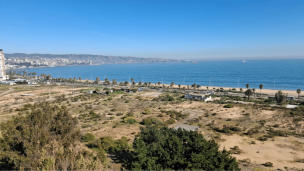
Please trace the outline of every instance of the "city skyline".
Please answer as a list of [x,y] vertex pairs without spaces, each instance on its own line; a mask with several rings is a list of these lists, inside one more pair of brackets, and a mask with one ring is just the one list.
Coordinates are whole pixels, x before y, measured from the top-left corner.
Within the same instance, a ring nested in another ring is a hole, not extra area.
[[14,1],[0,0],[0,46],[7,53],[30,53],[53,54],[88,54],[114,56],[126,56],[150,58],[160,58],[186,60],[221,60],[244,59],[304,59],[304,18],[302,14],[304,7],[304,2],[299,0],[291,1],[282,0],[256,1],[224,1],[220,0],[214,1],[136,1],[78,1],[40,1],[34,0],[22,1],[18,0]]

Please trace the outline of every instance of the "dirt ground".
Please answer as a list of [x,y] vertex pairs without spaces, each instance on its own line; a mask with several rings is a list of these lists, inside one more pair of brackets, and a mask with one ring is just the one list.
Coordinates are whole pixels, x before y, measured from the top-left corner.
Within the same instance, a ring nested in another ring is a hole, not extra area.
[[[276,136],[266,141],[258,141],[257,137],[263,135],[275,124],[279,124],[279,130],[288,131],[292,129],[301,133],[304,123],[300,122],[296,127],[292,122],[292,118],[283,117],[283,109],[279,109],[268,107],[262,105],[244,104],[235,104],[233,108],[224,108],[224,104],[217,104],[214,102],[207,102],[191,101],[183,99],[174,102],[156,101],[155,99],[164,94],[152,91],[148,92],[147,91],[129,94],[125,93],[115,93],[105,96],[94,96],[81,94],[80,89],[86,89],[86,87],[74,87],[74,93],[72,87],[66,86],[26,86],[0,87],[0,122],[4,122],[14,115],[20,112],[14,110],[21,107],[27,103],[33,103],[40,102],[44,100],[49,101],[55,100],[57,96],[65,94],[68,99],[55,105],[66,105],[74,117],[78,117],[80,121],[80,128],[83,133],[90,132],[94,134],[98,138],[108,136],[118,140],[123,136],[128,137],[130,144],[141,129],[143,119],[150,117],[154,117],[164,122],[170,118],[169,116],[160,116],[163,112],[171,110],[189,114],[188,118],[178,120],[173,124],[169,125],[170,128],[180,124],[200,125],[199,131],[208,139],[213,139],[220,144],[220,148],[230,150],[233,146],[238,146],[241,150],[241,154],[232,154],[239,160],[250,159],[250,165],[241,167],[245,170],[264,169],[274,170],[278,168],[284,170],[284,167],[293,168],[304,168],[304,163],[296,162],[299,159],[304,159],[304,138],[293,136],[282,137]],[[215,127],[223,128],[225,125],[241,127],[241,132],[235,132],[228,134],[215,131]],[[102,115],[102,119],[98,120],[82,119],[80,115],[87,115],[91,111]],[[126,124],[122,123],[122,117],[131,112],[137,122],[133,124]],[[249,136],[245,134],[249,129],[258,127],[261,133]],[[266,167],[262,165],[267,162],[272,162],[275,167]],[[142,114],[147,108],[150,110],[150,114]],[[32,94],[35,96],[20,96],[23,94]],[[265,125],[261,126],[260,121],[265,120]],[[177,99],[182,95],[172,95]],[[75,102],[73,97],[80,97]],[[27,114],[24,110],[21,114]],[[255,144],[250,143],[255,140]],[[241,161],[239,165],[244,165]]]

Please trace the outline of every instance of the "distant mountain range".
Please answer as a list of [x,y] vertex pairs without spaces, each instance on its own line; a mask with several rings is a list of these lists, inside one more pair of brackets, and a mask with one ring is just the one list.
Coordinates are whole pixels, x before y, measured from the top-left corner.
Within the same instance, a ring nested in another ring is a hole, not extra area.
[[14,53],[10,54],[5,52],[5,56],[7,59],[12,58],[18,58],[23,59],[21,58],[36,59],[47,58],[49,59],[62,58],[71,60],[92,61],[96,64],[109,64],[130,63],[158,63],[177,62],[181,62],[178,60],[171,59],[151,58],[130,57],[116,56],[106,56],[102,55],[82,54],[41,54],[33,53],[35,54],[18,53]]

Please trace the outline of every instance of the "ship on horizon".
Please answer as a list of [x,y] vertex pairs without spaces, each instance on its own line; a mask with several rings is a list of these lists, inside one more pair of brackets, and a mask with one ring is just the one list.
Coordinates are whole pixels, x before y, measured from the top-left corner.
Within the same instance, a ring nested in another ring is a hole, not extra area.
[[243,60],[243,64],[244,63],[247,61]]

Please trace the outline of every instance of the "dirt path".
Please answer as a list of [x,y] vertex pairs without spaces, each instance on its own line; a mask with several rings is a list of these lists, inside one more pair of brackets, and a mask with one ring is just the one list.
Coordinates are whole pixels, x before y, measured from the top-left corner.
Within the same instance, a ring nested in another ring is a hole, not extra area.
[[2,96],[14,90],[10,87],[9,90],[6,91],[0,94],[0,96]]

